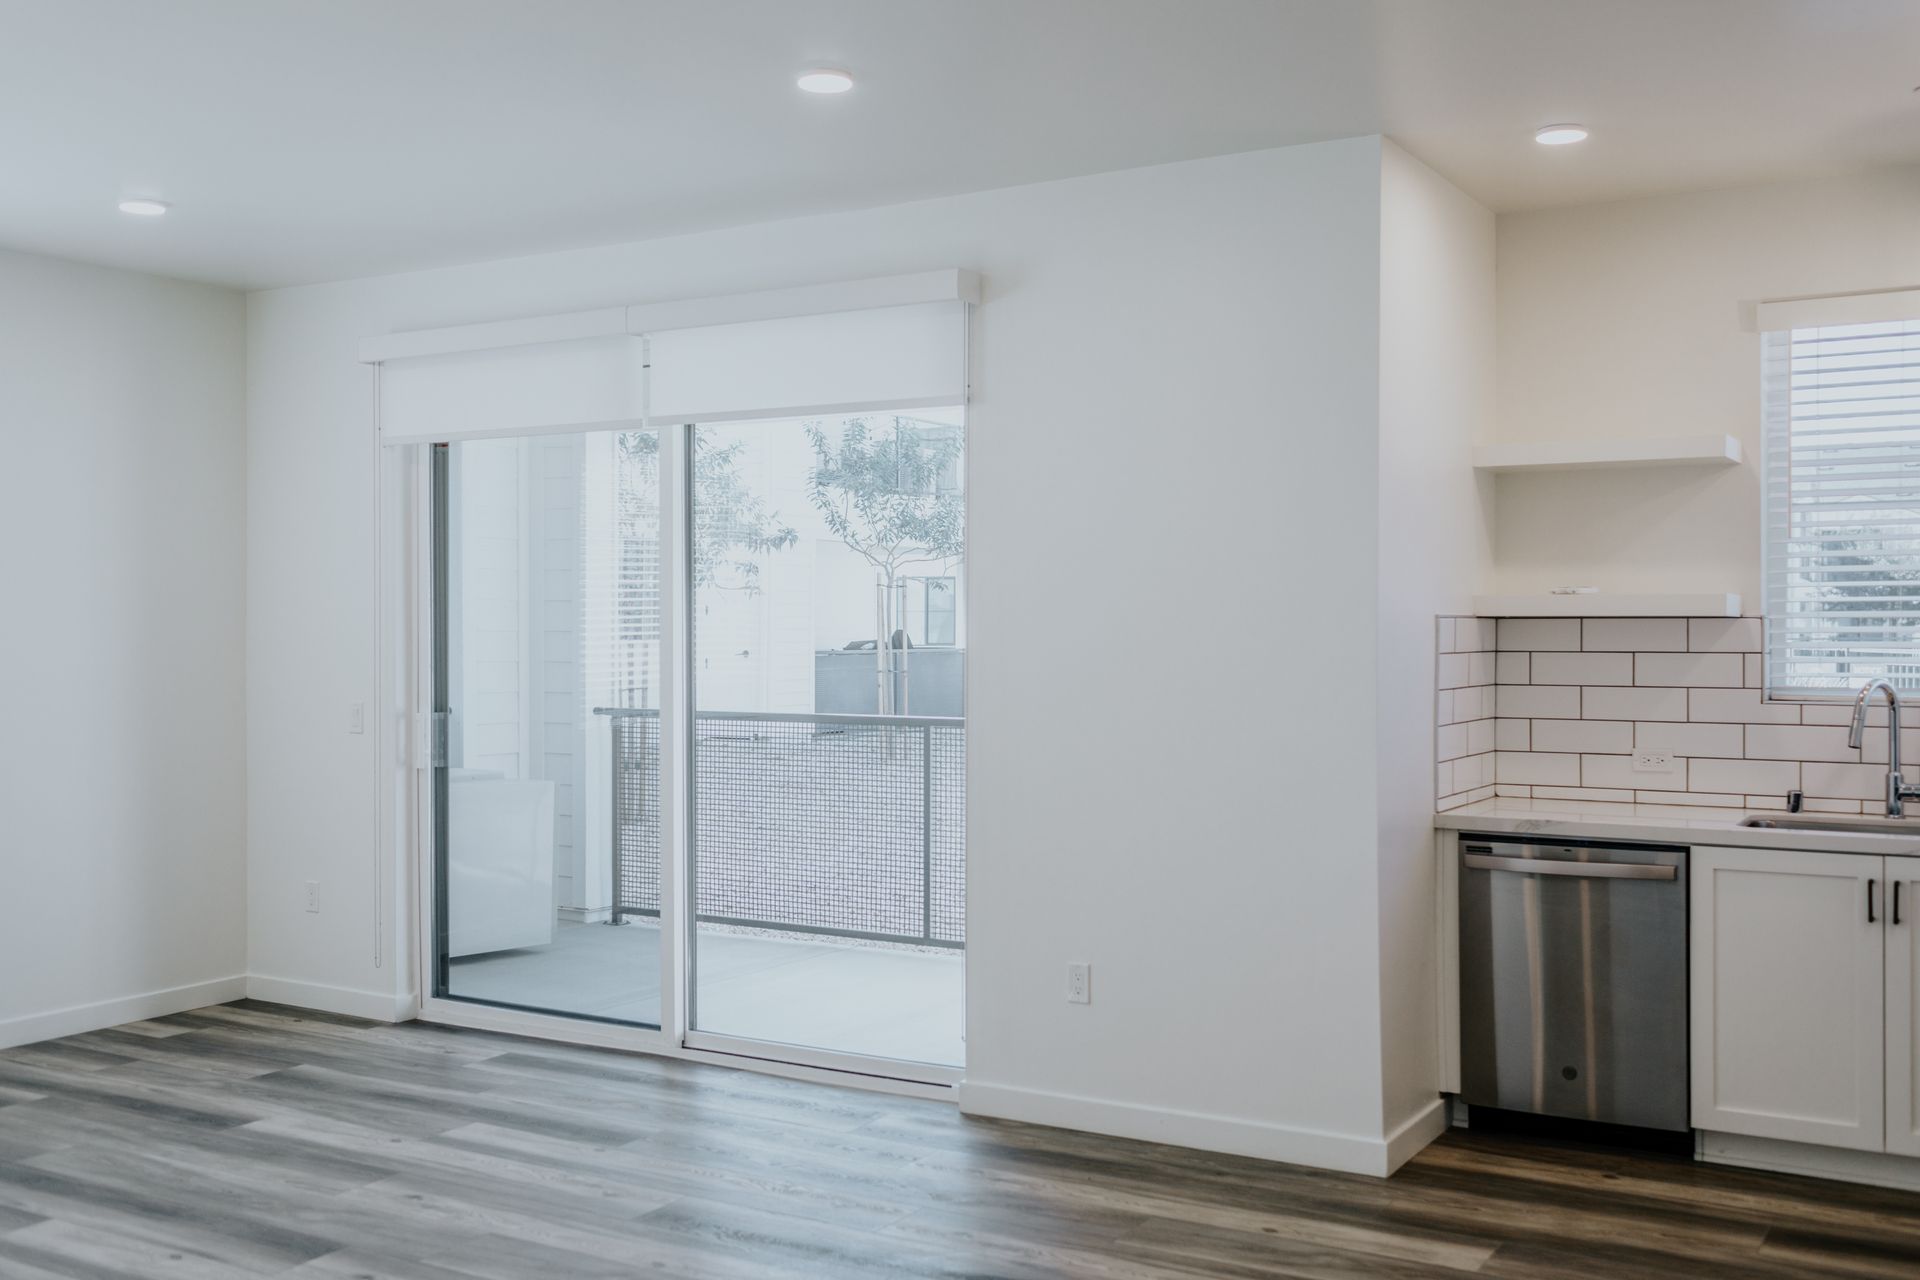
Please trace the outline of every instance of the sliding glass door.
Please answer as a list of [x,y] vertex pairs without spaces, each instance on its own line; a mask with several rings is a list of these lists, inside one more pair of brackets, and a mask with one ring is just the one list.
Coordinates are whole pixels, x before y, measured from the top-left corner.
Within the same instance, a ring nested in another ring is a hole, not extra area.
[[965,559],[963,418],[958,408],[470,440],[431,446],[434,635],[434,993],[437,997],[667,1030],[690,1045],[804,1061],[879,1060],[953,1068],[963,1062]]
[[[661,572],[658,435],[633,430],[478,440],[433,446],[435,774],[436,995],[619,1023],[658,1025],[661,1017],[659,779]],[[621,823],[627,856],[616,860],[614,823]]]
[[691,1028],[695,1033],[851,1055],[954,1066],[963,1062],[965,543],[962,425],[958,410],[700,426],[691,447],[692,794],[689,890],[693,897]]

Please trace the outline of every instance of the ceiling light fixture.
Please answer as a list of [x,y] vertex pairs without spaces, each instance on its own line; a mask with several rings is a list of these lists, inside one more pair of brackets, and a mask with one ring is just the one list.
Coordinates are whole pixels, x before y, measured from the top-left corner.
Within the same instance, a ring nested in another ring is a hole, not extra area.
[[1562,146],[1583,141],[1589,136],[1589,132],[1585,126],[1571,123],[1549,125],[1538,129],[1534,135],[1537,143],[1549,146]]
[[853,77],[846,71],[834,69],[815,69],[801,73],[796,82],[801,90],[815,94],[837,94],[846,92],[853,87]]
[[121,200],[118,204],[119,211],[126,214],[144,217],[158,217],[167,213],[170,207],[167,202],[150,198],[130,198]]

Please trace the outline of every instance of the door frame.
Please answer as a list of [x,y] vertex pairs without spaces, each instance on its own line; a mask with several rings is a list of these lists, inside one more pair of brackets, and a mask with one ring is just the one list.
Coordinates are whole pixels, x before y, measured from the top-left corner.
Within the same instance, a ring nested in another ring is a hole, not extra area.
[[399,470],[411,499],[396,550],[413,585],[381,655],[410,676],[401,730],[392,742],[396,807],[412,811],[395,825],[406,832],[404,852],[413,908],[395,919],[411,937],[420,1021],[642,1053],[952,1102],[965,1069],[861,1056],[691,1030],[692,919],[684,886],[689,883],[694,734],[691,695],[691,595],[686,566],[692,538],[691,465],[693,425],[676,425],[659,430],[662,528],[661,711],[661,1008],[658,1028],[520,1008],[446,995],[439,971],[445,886],[435,843],[444,814],[445,771],[432,766],[433,720],[443,646],[437,567],[438,504],[446,500],[444,468],[436,478],[430,443],[394,447],[408,454]]

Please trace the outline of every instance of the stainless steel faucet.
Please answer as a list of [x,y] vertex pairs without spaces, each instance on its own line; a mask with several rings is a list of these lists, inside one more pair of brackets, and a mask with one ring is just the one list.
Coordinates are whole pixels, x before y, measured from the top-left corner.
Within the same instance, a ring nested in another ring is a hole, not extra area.
[[1890,682],[1883,678],[1877,678],[1868,682],[1857,694],[1849,735],[1849,746],[1858,750],[1865,737],[1868,699],[1877,690],[1884,694],[1888,705],[1889,732],[1888,771],[1886,782],[1886,814],[1890,817],[1903,817],[1904,800],[1911,798],[1920,799],[1920,787],[1906,786],[1901,771],[1901,702],[1898,692]]

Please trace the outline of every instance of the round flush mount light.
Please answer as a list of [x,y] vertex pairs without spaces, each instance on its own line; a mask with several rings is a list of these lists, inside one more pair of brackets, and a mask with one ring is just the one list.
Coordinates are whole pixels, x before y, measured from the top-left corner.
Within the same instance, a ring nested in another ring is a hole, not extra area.
[[151,198],[140,197],[123,199],[117,205],[120,212],[130,215],[144,217],[159,217],[167,213],[170,207],[167,202]]
[[1582,125],[1571,123],[1560,123],[1542,127],[1535,132],[1535,141],[1543,145],[1552,146],[1568,145],[1585,140],[1589,135],[1588,129]]
[[805,92],[824,95],[844,93],[853,87],[853,77],[846,71],[835,69],[813,69],[802,73],[797,79],[797,86]]

